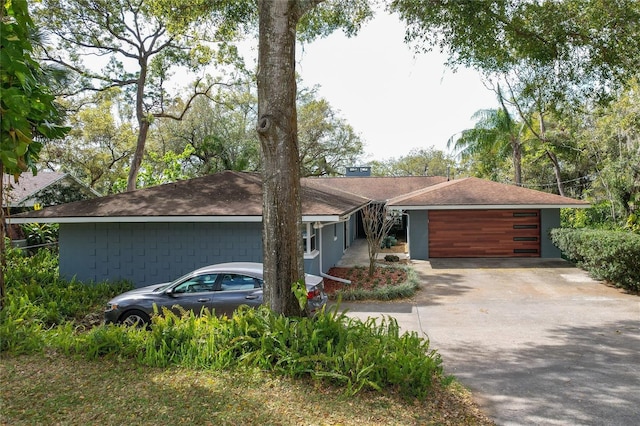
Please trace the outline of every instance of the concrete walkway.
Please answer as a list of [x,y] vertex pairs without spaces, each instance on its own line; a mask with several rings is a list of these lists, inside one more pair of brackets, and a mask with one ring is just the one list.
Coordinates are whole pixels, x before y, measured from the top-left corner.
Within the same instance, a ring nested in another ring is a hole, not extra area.
[[[411,262],[421,279],[421,290],[411,301],[342,304],[350,316],[361,318],[388,316],[395,317],[404,331],[414,331],[427,338],[443,357],[446,372],[454,375],[471,390],[482,408],[500,425],[640,425],[640,298],[592,280],[585,272],[560,259],[444,259]],[[363,255],[346,252],[342,263],[346,266],[361,261]]]
[[[367,266],[369,263],[367,239],[356,239],[346,251],[341,259],[336,266],[344,267],[355,266]],[[402,260],[408,259],[408,255],[405,253],[391,253],[379,252],[376,257],[376,259],[384,259],[385,255],[391,254],[396,255]]]

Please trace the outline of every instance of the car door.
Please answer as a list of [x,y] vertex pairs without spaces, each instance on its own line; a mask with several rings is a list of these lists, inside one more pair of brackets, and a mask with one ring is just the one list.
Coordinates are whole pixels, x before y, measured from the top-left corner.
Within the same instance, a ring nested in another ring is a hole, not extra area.
[[212,305],[216,315],[223,315],[231,316],[236,309],[242,305],[247,305],[251,307],[256,307],[263,303],[262,290],[263,283],[261,279],[242,274],[232,273],[219,274],[216,290],[213,296]]
[[203,274],[190,277],[184,280],[173,287],[171,292],[171,296],[168,301],[169,305],[168,308],[178,315],[181,315],[181,308],[186,311],[192,311],[197,315],[201,314],[204,308],[210,311],[213,309],[213,298],[216,287],[218,278],[218,274]]

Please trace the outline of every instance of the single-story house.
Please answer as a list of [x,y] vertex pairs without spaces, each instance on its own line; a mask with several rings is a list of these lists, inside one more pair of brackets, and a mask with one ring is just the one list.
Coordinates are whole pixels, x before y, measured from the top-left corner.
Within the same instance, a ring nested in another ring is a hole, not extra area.
[[587,208],[591,205],[586,202],[526,188],[472,177],[452,180],[441,177],[431,177],[429,181],[420,181],[420,177],[352,177],[346,178],[325,178],[319,179],[327,185],[361,195],[377,202],[384,202],[391,208],[401,211],[405,218],[406,234],[411,259],[481,257],[529,257],[558,258],[562,255],[549,239],[549,229],[560,227],[560,208]]
[[22,211],[28,209],[33,209],[36,204],[43,207],[98,197],[101,195],[70,174],[50,171],[42,171],[34,175],[30,172],[23,172],[16,182],[12,175],[3,174],[3,189],[7,197],[3,202],[3,207],[13,212]]
[[[140,286],[169,280],[200,266],[227,261],[262,261],[262,182],[259,174],[227,171],[221,173],[94,199],[61,205],[22,214],[11,219],[14,223],[51,222],[60,223],[60,271],[63,276],[88,281],[127,279]],[[589,207],[588,203],[524,188],[471,178],[448,181],[442,177],[340,177],[336,178],[305,178],[301,180],[302,231],[306,272],[321,275],[337,263],[358,234],[359,211],[370,202],[383,202],[402,213],[411,259],[427,259],[437,257],[506,257],[515,256],[560,257],[560,252],[549,242],[547,230],[560,225],[560,207]]]
[[[43,207],[98,197],[101,195],[70,174],[50,171],[42,171],[34,175],[30,172],[23,172],[17,181],[13,176],[5,173],[2,177],[3,193],[2,206],[7,216],[34,209],[36,206]],[[19,245],[26,245],[25,237],[19,226],[8,226],[7,231],[9,238]]]
[[[65,204],[25,213],[11,218],[11,223],[44,222],[59,223],[59,268],[62,276],[87,281],[127,279],[140,286],[171,280],[198,267],[228,261],[262,261],[262,180],[259,174],[227,171],[221,173],[94,199]],[[370,201],[366,198],[331,188],[317,189],[317,185],[307,184],[304,181],[301,190],[302,213],[305,271],[317,274],[327,270],[340,259],[346,248],[355,237],[353,233],[354,214]]]

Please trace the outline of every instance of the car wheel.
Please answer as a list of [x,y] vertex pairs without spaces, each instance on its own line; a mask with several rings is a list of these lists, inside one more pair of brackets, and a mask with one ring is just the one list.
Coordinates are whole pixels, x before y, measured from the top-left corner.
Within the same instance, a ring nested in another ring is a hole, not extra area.
[[137,310],[132,310],[123,314],[123,315],[120,319],[120,323],[125,325],[130,326],[142,327],[147,325],[150,321],[150,317],[144,312]]

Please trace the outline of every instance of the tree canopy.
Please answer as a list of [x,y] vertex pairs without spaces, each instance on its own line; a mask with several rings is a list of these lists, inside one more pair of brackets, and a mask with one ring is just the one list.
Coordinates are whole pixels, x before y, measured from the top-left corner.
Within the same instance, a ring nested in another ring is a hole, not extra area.
[[605,93],[614,85],[623,84],[635,74],[640,65],[640,57],[636,54],[640,48],[640,3],[634,0],[573,0],[551,1],[487,0],[432,1],[428,0],[392,0],[390,7],[407,25],[406,40],[414,44],[418,50],[428,50],[436,47],[449,54],[451,65],[465,65],[487,72],[503,73],[524,62],[534,65],[554,64],[554,72],[574,89],[586,88],[585,84],[590,82],[588,91],[599,90]]
[[[239,66],[236,49],[227,43],[235,37],[224,19],[210,20],[208,27],[195,21],[190,24],[173,25],[175,32],[169,31],[169,22],[157,14],[153,2],[122,0],[111,1],[97,0],[45,0],[35,10],[42,26],[52,34],[53,47],[46,50],[47,60],[72,71],[76,78],[63,94],[68,96],[120,87],[130,102],[137,129],[137,139],[129,170],[127,190],[135,189],[138,173],[143,160],[150,126],[157,119],[181,120],[197,96],[208,96],[212,88],[224,80],[222,66]],[[180,95],[166,86],[176,72],[197,76],[185,91]],[[205,74],[205,65],[218,64],[217,76]]]

